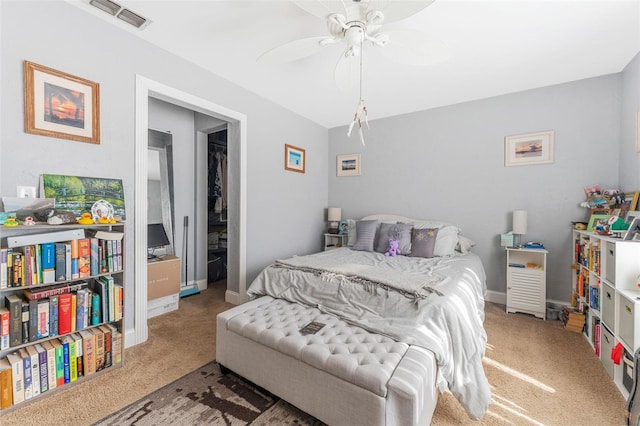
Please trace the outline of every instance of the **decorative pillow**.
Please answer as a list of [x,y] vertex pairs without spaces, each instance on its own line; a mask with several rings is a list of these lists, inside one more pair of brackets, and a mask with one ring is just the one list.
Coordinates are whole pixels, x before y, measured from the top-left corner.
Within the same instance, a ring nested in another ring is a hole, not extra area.
[[458,243],[455,249],[461,253],[466,253],[470,252],[471,248],[476,245],[476,242],[468,238],[461,235],[459,235],[458,238]]
[[399,254],[404,255],[408,255],[411,250],[411,234],[412,224],[381,223],[376,238],[375,251],[382,253],[386,252],[389,245],[389,239],[397,239],[399,242]]
[[435,256],[434,251],[436,244],[437,236],[439,233],[439,228],[427,228],[419,229],[413,228],[411,232],[411,257],[418,257],[431,258]]
[[356,221],[352,219],[347,219],[348,225],[348,237],[347,246],[351,247],[355,244],[356,240]]
[[378,224],[378,220],[370,220],[362,221],[356,221],[356,241],[352,248],[353,250],[366,251],[370,252],[373,251],[376,232]]
[[434,253],[435,256],[446,256],[455,254],[455,250],[458,243],[458,239],[459,229],[455,226],[445,226],[438,229],[437,239],[435,244]]

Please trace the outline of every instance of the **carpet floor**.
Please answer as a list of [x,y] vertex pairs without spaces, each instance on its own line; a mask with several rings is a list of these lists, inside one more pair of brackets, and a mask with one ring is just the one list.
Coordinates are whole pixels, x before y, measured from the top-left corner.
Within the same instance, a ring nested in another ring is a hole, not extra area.
[[[559,321],[545,321],[521,314],[506,314],[503,305],[487,303],[485,326],[488,336],[488,344],[483,364],[492,392],[492,403],[481,421],[471,421],[454,397],[448,391],[439,396],[432,425],[625,425],[625,401],[585,338],[580,334],[564,330]],[[166,386],[213,362],[215,357],[215,315],[233,306],[224,302],[225,282],[210,285],[207,291],[180,300],[180,309],[148,320],[149,336],[148,341],[125,350],[125,366],[73,386],[64,387],[30,403],[23,403],[0,416],[2,426],[24,426],[50,424],[92,425],[132,404],[143,401]],[[282,401],[276,401],[253,419],[247,418],[244,423],[265,425],[286,424],[289,418],[295,424],[307,424],[310,418]],[[210,407],[214,398],[207,399],[206,388],[185,388],[193,400],[200,398],[200,407]],[[216,407],[209,416],[219,415],[219,421],[207,421],[211,425],[230,425],[221,413],[230,411]],[[258,413],[256,406],[266,407],[268,402],[242,403],[249,411]],[[152,424],[198,424],[190,422],[176,423],[167,418]],[[216,398],[227,400],[221,389]]]

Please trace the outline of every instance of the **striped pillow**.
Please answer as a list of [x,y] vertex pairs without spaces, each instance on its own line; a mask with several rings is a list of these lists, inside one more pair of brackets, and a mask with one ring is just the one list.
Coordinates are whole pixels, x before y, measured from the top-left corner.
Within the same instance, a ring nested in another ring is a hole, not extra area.
[[366,251],[370,252],[374,250],[374,245],[378,223],[378,220],[362,220],[356,222],[356,241],[352,248],[353,250]]

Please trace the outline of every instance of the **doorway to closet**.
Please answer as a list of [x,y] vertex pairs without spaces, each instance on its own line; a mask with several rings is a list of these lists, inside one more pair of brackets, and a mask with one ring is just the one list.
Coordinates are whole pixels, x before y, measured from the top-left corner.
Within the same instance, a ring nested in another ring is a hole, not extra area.
[[207,139],[208,178],[207,183],[207,281],[210,286],[226,286],[227,271],[228,223],[228,197],[229,193],[228,176],[227,131],[225,124],[224,128],[218,129],[208,134]]

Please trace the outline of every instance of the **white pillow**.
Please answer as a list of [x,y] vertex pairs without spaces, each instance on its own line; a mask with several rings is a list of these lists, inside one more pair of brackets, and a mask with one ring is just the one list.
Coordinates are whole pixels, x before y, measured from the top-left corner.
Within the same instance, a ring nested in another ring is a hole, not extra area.
[[357,238],[356,227],[356,220],[351,219],[347,219],[348,225],[348,235],[347,246],[352,247],[355,243]]
[[413,226],[417,229],[433,228],[436,227],[439,229],[436,239],[434,251],[434,256],[445,256],[454,254],[459,241],[459,235],[460,229],[453,225],[437,226],[442,224],[442,222],[432,221],[426,221],[422,222],[414,222]]
[[470,252],[472,247],[476,245],[476,242],[464,236],[460,235],[458,235],[458,244],[456,248],[456,250],[460,252],[461,253],[466,253]]

